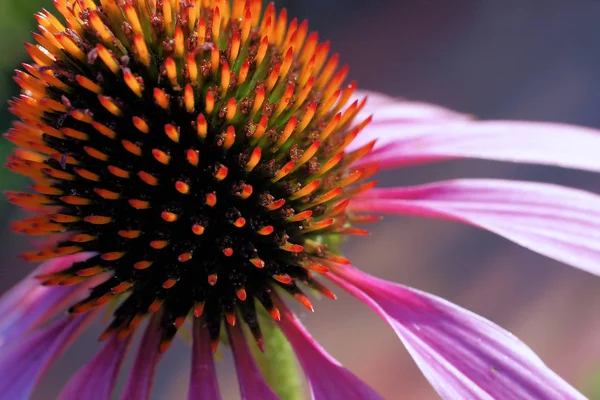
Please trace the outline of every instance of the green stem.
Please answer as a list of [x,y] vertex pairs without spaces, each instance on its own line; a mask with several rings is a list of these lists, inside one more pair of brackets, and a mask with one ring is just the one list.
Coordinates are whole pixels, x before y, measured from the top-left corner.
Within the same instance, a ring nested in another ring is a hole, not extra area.
[[292,347],[277,325],[268,316],[261,319],[260,325],[263,332],[265,344],[263,353],[255,346],[250,346],[254,356],[266,380],[281,400],[302,400],[306,398],[304,378],[301,368],[296,358],[295,353]]

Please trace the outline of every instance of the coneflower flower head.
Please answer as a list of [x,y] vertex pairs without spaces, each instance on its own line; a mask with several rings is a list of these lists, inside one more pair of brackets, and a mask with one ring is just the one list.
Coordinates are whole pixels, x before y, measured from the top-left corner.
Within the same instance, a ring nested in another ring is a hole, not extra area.
[[43,207],[52,211],[14,223],[16,230],[33,235],[67,234],[55,246],[23,255],[27,260],[38,261],[88,251],[96,254],[65,270],[41,276],[46,285],[75,285],[108,271],[111,276],[94,286],[89,296],[71,307],[72,313],[82,313],[116,298],[123,299],[103,338],[117,331],[126,336],[146,315],[162,310],[162,348],[166,347],[189,313],[205,317],[214,347],[218,342],[222,318],[234,326],[238,311],[259,343],[263,341],[253,300],[257,299],[276,320],[280,317],[270,295],[275,287],[283,289],[312,311],[312,304],[297,284],[301,283],[330,297],[335,295],[312,276],[327,269],[320,260],[344,261],[324,244],[330,235],[363,234],[345,210],[350,196],[373,186],[360,184],[376,170],[372,168],[350,168],[350,164],[371,150],[373,142],[349,153],[344,151],[370,119],[349,126],[365,102],[347,104],[355,89],[354,83],[342,87],[348,68],[338,68],[338,56],[328,57],[328,43],[319,43],[317,33],[309,33],[306,22],[288,21],[285,10],[277,14],[272,3],[262,13],[260,0],[244,1],[126,1],[100,0],[100,7],[90,0],[73,1],[54,0],[67,26],[45,10],[36,15],[41,33],[33,35],[39,44],[26,47],[35,63],[24,65],[26,72],[17,72],[16,80],[24,92],[11,103],[11,111],[23,120],[6,136],[20,147],[10,159],[7,167],[34,180],[33,193],[9,192],[9,201],[25,207]]
[[[290,296],[312,311],[306,291],[336,297],[319,279],[320,274],[368,306],[390,325],[433,387],[445,399],[497,398],[576,399],[584,397],[550,370],[527,346],[495,324],[431,294],[379,279],[350,265],[337,249],[341,236],[367,234],[358,224],[378,220],[372,213],[405,214],[454,220],[484,228],[540,253],[600,275],[600,196],[551,184],[483,179],[461,179],[405,188],[377,188],[368,180],[378,169],[463,158],[475,158],[548,164],[600,172],[598,131],[566,125],[516,122],[480,122],[443,108],[370,94],[368,105],[354,83],[345,84],[347,70],[308,27],[257,0],[53,0],[61,19],[45,10],[36,15],[40,31],[33,36],[38,43],[25,45],[33,61],[15,74],[22,94],[11,102],[11,111],[21,119],[5,136],[17,146],[7,167],[33,180],[30,192],[8,192],[9,200],[32,212],[32,216],[14,223],[15,231],[49,238],[47,247],[24,254],[25,259],[44,263],[0,299],[0,394],[8,399],[27,399],[45,371],[102,309],[113,309],[113,318],[101,336],[107,344],[68,381],[58,398],[108,400],[137,326],[149,319],[121,399],[149,399],[156,364],[188,317],[194,321],[189,400],[220,398],[213,357],[221,337],[231,344],[243,400],[302,397],[300,364],[314,400],[380,399],[378,394],[334,359],[308,334],[284,300]],[[250,354],[243,325],[261,349],[272,344],[282,350],[274,357]],[[256,360],[267,370],[286,370],[281,360],[294,364],[287,376],[260,374]],[[54,319],[64,309],[70,309],[70,315]],[[281,389],[295,383],[293,394]]]

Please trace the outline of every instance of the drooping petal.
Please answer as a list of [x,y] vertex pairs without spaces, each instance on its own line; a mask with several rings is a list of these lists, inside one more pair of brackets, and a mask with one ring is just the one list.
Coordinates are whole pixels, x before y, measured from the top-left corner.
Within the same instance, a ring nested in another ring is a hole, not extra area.
[[194,319],[193,334],[193,345],[192,364],[188,400],[217,400],[221,399],[213,357],[212,351],[210,345],[210,336],[207,328],[203,324],[200,318]]
[[63,287],[55,286],[42,286],[36,276],[42,274],[56,272],[70,267],[73,263],[78,262],[90,257],[91,253],[80,253],[59,258],[43,263],[30,274],[23,279],[0,298],[0,348],[14,338],[22,336],[23,334],[50,319],[70,302],[74,302],[75,298],[86,290],[89,286],[79,285]]
[[387,117],[380,121],[376,120],[369,124],[353,143],[353,147],[357,147],[377,138],[376,146],[372,152],[358,161],[358,164],[376,163],[382,168],[393,168],[401,166],[428,163],[455,159],[470,158],[549,165],[600,172],[600,159],[597,155],[595,149],[600,148],[600,132],[595,129],[565,124],[521,121],[487,121],[435,120],[407,123],[405,118],[400,112],[397,119]]
[[367,101],[364,107],[356,117],[355,121],[360,122],[372,114],[374,123],[382,123],[386,121],[390,121],[400,123],[413,123],[438,121],[461,120],[466,120],[472,118],[470,115],[461,113],[436,105],[422,102],[406,100],[402,98],[392,97],[381,93],[369,91],[357,91],[351,98],[347,104],[351,104],[355,101],[361,101],[366,97]]
[[256,399],[267,400],[275,400],[279,399],[278,397],[269,386],[265,380],[254,359],[249,349],[240,325],[236,324],[234,327],[228,326],[227,330],[231,346],[237,372],[241,396],[242,400],[252,400]]
[[133,335],[128,335],[128,337],[121,339],[115,334],[110,339],[96,355],[71,378],[59,395],[59,400],[78,400],[82,399],[91,400],[109,400],[115,384],[121,366]]
[[137,351],[136,357],[125,387],[121,396],[121,400],[146,400],[150,398],[156,367],[161,357],[159,349],[161,336],[160,327],[160,314],[154,314],[151,319]]
[[4,398],[14,400],[25,400],[30,397],[36,385],[48,367],[69,347],[71,343],[92,319],[97,315],[97,311],[93,311],[87,314],[65,317],[48,327],[42,328],[26,337],[19,340],[11,341],[11,346],[0,352],[0,392]]
[[374,390],[345,368],[319,345],[282,301],[278,300],[277,305],[281,312],[281,318],[280,327],[294,349],[309,381],[313,400],[370,400],[383,399]]
[[474,225],[501,235],[529,249],[600,276],[600,196],[584,191],[551,184],[489,179],[460,179],[406,188],[378,189],[370,191],[350,203],[350,210],[409,215],[455,220]]
[[438,297],[408,287],[378,279],[349,266],[336,265],[326,276],[370,307],[393,328],[425,376],[443,399],[586,399],[582,395],[547,367],[532,350],[514,336],[488,320]]

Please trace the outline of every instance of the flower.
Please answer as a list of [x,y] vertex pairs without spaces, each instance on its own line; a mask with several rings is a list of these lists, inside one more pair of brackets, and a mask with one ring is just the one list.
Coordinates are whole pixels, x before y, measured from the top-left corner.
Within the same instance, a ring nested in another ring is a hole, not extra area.
[[[524,344],[494,324],[438,297],[376,278],[353,267],[336,249],[340,236],[367,234],[358,224],[372,222],[385,212],[458,220],[493,231],[530,249],[597,274],[600,199],[591,193],[548,184],[493,180],[456,180],[408,188],[375,189],[369,179],[378,169],[468,157],[544,164],[598,171],[600,166],[593,152],[600,140],[596,131],[574,126],[520,122],[481,122],[443,108],[356,91],[356,83],[342,86],[348,71],[318,38],[294,18],[288,26],[285,9],[277,14],[272,3],[262,12],[260,0],[87,0],[54,0],[67,26],[46,10],[36,15],[40,29],[27,49],[33,61],[14,77],[23,91],[10,107],[21,120],[5,136],[18,146],[8,163],[9,169],[33,179],[32,192],[8,192],[9,200],[34,212],[32,217],[13,223],[17,232],[58,238],[48,248],[24,254],[25,259],[44,263],[0,300],[0,391],[9,399],[28,399],[45,370],[109,303],[115,305],[112,322],[100,336],[106,345],[68,381],[59,398],[109,399],[133,337],[143,321],[148,320],[122,399],[146,399],[150,396],[156,365],[190,315],[193,337],[189,399],[219,398],[213,355],[222,339],[222,325],[233,353],[243,399],[278,398],[262,374],[245,338],[251,335],[260,349],[270,337],[262,337],[263,314],[270,315],[290,342],[305,373],[314,399],[378,399],[375,391],[342,366],[312,339],[283,299],[291,296],[312,312],[313,305],[297,283],[335,299],[316,272],[367,304],[393,328],[435,390],[444,398],[584,398],[551,370]],[[57,317],[68,306],[70,315]]]

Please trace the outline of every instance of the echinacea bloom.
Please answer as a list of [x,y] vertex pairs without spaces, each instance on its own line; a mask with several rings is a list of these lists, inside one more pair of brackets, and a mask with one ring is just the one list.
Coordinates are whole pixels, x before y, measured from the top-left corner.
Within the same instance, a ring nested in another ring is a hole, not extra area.
[[270,5],[261,11],[261,0],[54,0],[62,20],[45,10],[36,15],[40,29],[27,49],[32,59],[14,78],[23,90],[10,109],[21,119],[5,136],[17,146],[7,167],[32,179],[31,193],[9,192],[8,200],[32,211],[32,217],[14,223],[15,231],[54,238],[45,249],[24,254],[25,259],[44,263],[0,300],[0,394],[14,400],[28,398],[43,374],[87,325],[111,303],[115,308],[112,321],[100,337],[106,344],[65,384],[60,399],[109,399],[133,336],[143,336],[121,399],[148,399],[158,361],[188,317],[191,321],[193,341],[189,399],[219,399],[213,355],[220,341],[229,338],[243,399],[273,399],[278,397],[258,369],[261,355],[253,355],[249,346],[264,346],[260,320],[270,314],[292,346],[308,380],[312,399],[378,399],[376,392],[341,365],[312,339],[285,302],[289,297],[314,310],[300,284],[331,298],[336,296],[322,283],[326,279],[366,303],[393,328],[435,390],[444,398],[567,399],[584,397],[547,367],[525,344],[489,321],[433,295],[378,279],[354,267],[336,250],[340,235],[365,235],[360,224],[377,220],[379,213],[405,214],[456,220],[487,229],[535,251],[593,273],[600,273],[600,198],[591,193],[550,184],[464,179],[406,188],[375,189],[369,179],[378,169],[464,158],[476,158],[546,164],[600,172],[600,137],[595,130],[565,125],[516,122],[481,122],[439,107],[369,94],[357,92],[355,83],[343,85],[348,71],[308,27]]

